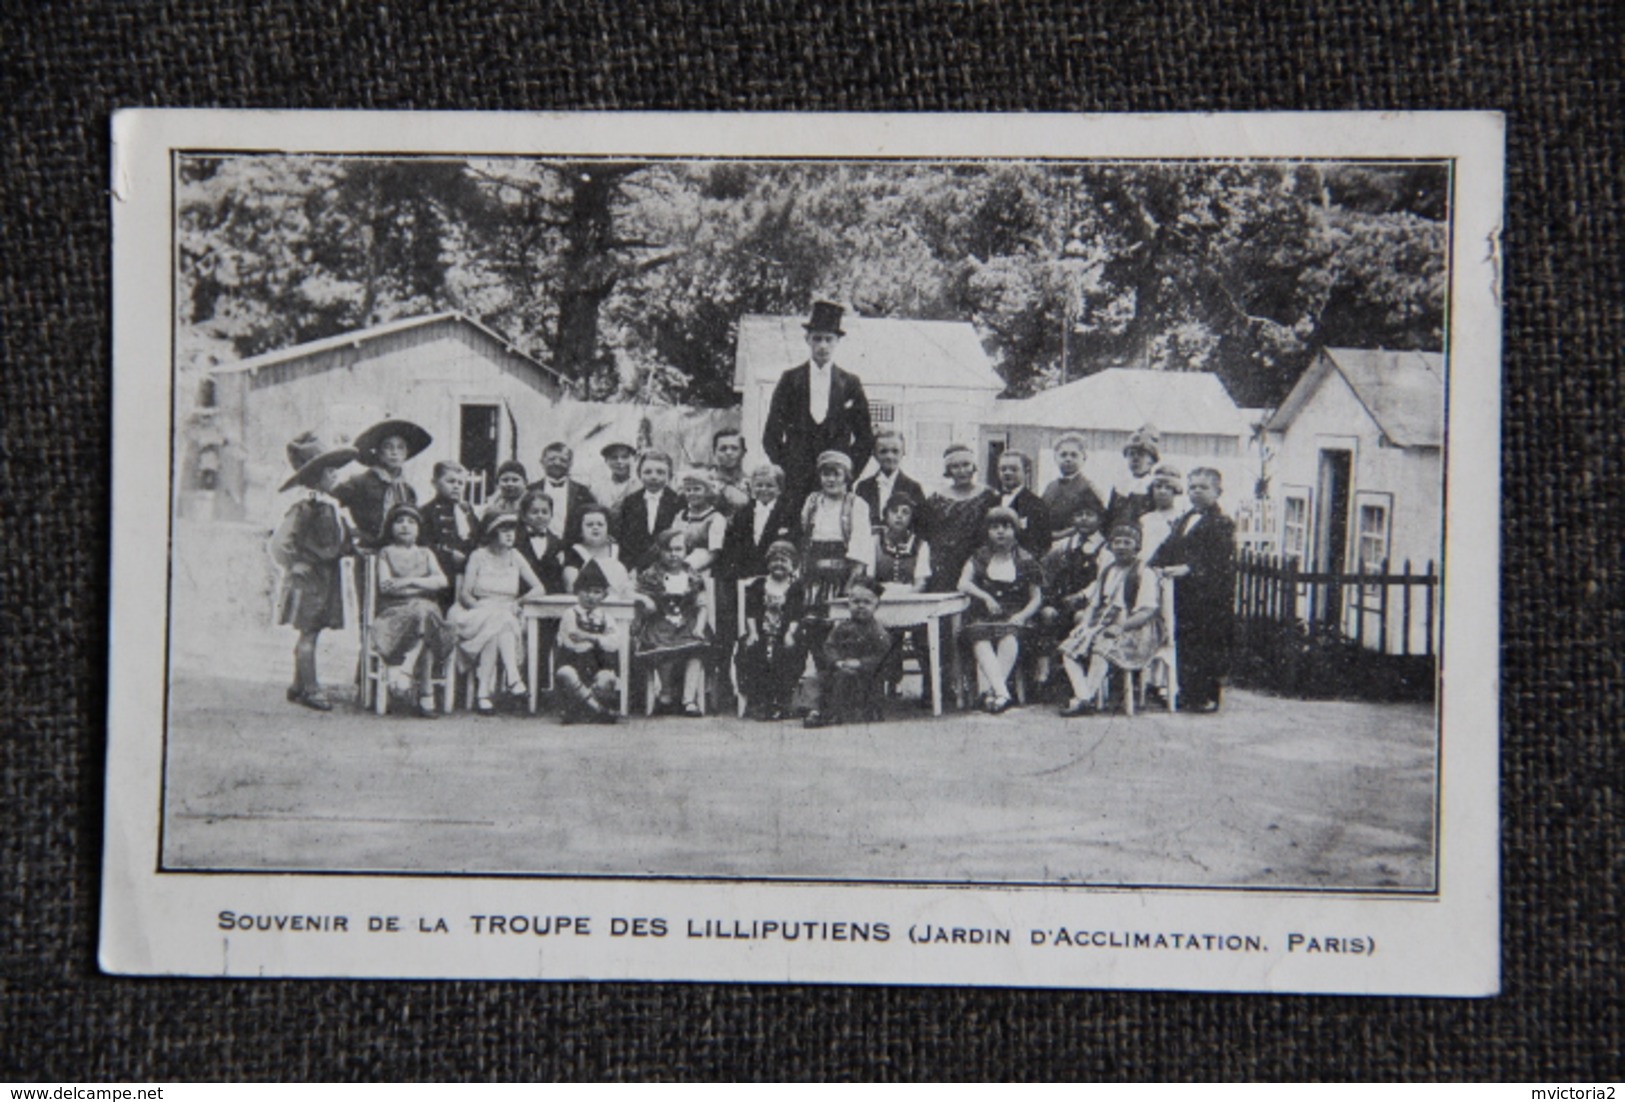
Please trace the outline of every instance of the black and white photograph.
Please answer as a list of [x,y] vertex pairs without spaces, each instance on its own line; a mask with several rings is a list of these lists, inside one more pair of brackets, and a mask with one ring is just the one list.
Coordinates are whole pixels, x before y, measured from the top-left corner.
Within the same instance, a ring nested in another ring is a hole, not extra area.
[[130,112],[117,165],[114,620],[105,961],[114,971],[717,978],[1482,993],[1495,989],[1495,701],[1446,702],[1443,669],[1494,678],[1498,320],[1492,233],[1499,217],[1499,124],[1492,116],[1169,117],[1126,121],[828,117],[798,134],[771,116],[474,118]]

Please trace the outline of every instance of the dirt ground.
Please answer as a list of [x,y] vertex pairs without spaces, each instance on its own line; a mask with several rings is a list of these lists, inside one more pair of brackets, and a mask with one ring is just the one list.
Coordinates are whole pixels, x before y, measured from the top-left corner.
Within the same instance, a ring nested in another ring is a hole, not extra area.
[[631,720],[618,727],[563,727],[552,715],[452,716],[431,722],[401,714],[381,718],[345,707],[323,715],[285,703],[283,684],[181,672],[172,684],[163,860],[172,868],[485,872],[1283,887],[1426,888],[1433,886],[1434,716],[1427,706],[1284,700],[1235,691],[1217,716],[1148,714],[1065,720],[1037,705],[993,717],[967,712],[937,719],[903,702],[881,723],[818,730],[732,718]]

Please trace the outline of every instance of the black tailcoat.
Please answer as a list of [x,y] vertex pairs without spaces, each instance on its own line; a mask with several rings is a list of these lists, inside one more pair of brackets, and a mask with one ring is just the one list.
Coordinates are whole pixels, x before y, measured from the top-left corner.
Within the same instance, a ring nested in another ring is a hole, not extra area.
[[[880,508],[879,497],[878,473],[860,480],[854,487],[854,493],[865,501],[869,508],[871,520],[877,525],[883,525],[885,520]],[[921,484],[911,478],[904,472],[899,470],[893,489],[893,494],[906,493],[914,499],[915,505],[914,513],[917,520],[925,501],[925,492]]]
[[821,425],[814,421],[809,410],[810,362],[785,371],[774,389],[763,433],[763,448],[769,458],[786,472],[785,497],[798,502],[817,487],[816,463],[818,455],[827,450],[841,451],[852,461],[854,477],[861,472],[872,456],[874,440],[868,401],[859,377],[832,364],[828,414]]
[[799,546],[799,516],[788,496],[782,495],[768,507],[770,511],[760,540],[755,539],[755,518],[763,506],[754,500],[736,512],[728,522],[723,548],[714,572],[719,578],[732,579],[755,577],[766,573],[766,551],[773,542],[783,540]]

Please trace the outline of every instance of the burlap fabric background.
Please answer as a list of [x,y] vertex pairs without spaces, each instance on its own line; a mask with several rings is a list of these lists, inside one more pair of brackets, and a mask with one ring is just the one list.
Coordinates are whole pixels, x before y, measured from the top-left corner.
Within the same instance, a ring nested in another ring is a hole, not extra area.
[[[1622,879],[1619,701],[1621,515],[1615,486],[1621,367],[1621,16],[1607,0],[1552,4],[1367,2],[1319,5],[1167,3],[1153,16],[1062,0],[962,4],[778,3],[727,11],[680,1],[615,12],[595,4],[383,3],[73,5],[20,0],[3,16],[4,151],[4,556],[3,918],[0,922],[0,1078],[26,1080],[808,1077],[1523,1078],[1581,1081],[1620,1078]],[[933,110],[1094,110],[1494,108],[1510,112],[1506,287],[1503,738],[1505,994],[1489,1001],[1240,997],[1000,990],[546,984],[159,981],[103,978],[94,967],[102,795],[109,428],[108,113],[124,105],[398,108],[611,108]]]

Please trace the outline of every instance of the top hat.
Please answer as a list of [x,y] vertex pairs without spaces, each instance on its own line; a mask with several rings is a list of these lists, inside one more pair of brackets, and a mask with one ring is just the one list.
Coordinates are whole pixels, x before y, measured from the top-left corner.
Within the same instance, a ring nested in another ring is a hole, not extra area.
[[363,462],[371,464],[377,461],[377,449],[387,437],[400,436],[407,445],[409,459],[423,452],[432,442],[432,437],[425,429],[409,421],[398,419],[387,419],[371,426],[356,437],[355,446]]
[[841,327],[843,316],[843,307],[836,303],[820,300],[813,303],[809,320],[803,324],[803,328],[809,332],[830,332],[843,337],[846,332]]
[[357,458],[357,449],[349,446],[330,446],[313,432],[308,430],[287,444],[286,453],[290,464],[296,472],[280,486],[279,492],[284,492],[297,485],[312,486],[315,476],[330,468],[343,466]]

